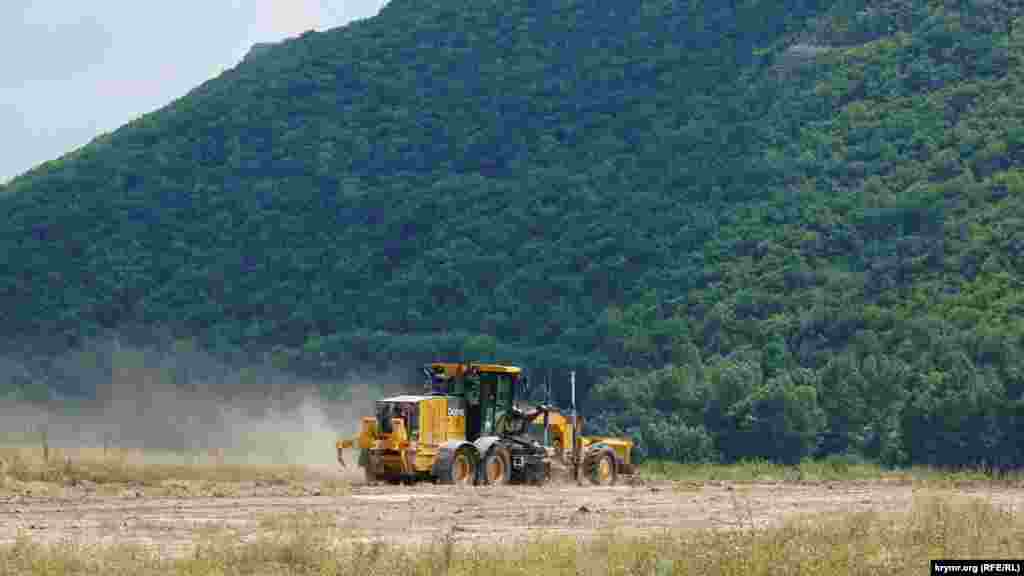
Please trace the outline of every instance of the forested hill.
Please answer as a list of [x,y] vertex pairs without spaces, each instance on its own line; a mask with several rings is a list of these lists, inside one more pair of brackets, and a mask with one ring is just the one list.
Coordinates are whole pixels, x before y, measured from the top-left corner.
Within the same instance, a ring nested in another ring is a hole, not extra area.
[[795,457],[848,450],[893,461],[1021,463],[1018,428],[1024,426],[1024,323],[1020,320],[1024,139],[1024,21],[1010,3],[967,0],[676,2],[394,0],[375,18],[272,46],[166,107],[14,180],[0,194],[0,245],[5,255],[3,341],[60,335],[69,342],[123,326],[161,326],[179,337],[277,351],[282,361],[307,370],[326,358],[336,363],[420,359],[456,353],[581,371],[600,425],[634,434],[649,454],[683,458]]
[[767,175],[750,173],[746,165],[773,136],[763,87],[753,87],[739,75],[756,61],[755,49],[769,45],[816,10],[799,2],[763,2],[735,9],[721,3],[559,1],[552,3],[395,0],[377,17],[324,33],[310,33],[264,51],[170,105],[12,182],[1,208],[5,222],[0,241],[13,258],[4,280],[6,334],[78,334],[128,323],[176,325],[186,334],[219,334],[237,342],[301,346],[316,337],[371,331],[424,335],[461,331],[529,347],[559,344],[585,355],[601,349],[595,321],[609,305],[627,303],[652,287],[677,296],[709,281],[706,241],[733,242],[734,207],[770,188]]

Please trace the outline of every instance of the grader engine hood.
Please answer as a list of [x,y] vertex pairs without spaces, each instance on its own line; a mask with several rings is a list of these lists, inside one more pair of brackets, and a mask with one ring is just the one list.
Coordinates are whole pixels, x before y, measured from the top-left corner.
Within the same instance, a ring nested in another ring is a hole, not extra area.
[[357,447],[363,450],[375,449],[394,450],[402,450],[419,438],[419,397],[401,396],[377,401],[375,408],[375,416],[362,418],[360,432],[357,437],[345,440],[339,440],[336,445],[338,460],[342,467],[347,467],[344,458],[344,450]]

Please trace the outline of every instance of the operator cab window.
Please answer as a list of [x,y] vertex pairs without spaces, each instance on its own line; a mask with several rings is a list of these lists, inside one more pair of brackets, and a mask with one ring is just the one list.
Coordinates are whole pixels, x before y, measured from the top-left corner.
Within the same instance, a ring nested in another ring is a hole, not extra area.
[[450,394],[457,396],[463,396],[466,392],[465,384],[462,378],[452,378],[449,383]]
[[410,434],[414,434],[418,429],[418,404],[409,402],[401,403],[383,402],[378,404],[378,422],[381,432],[389,434],[393,432],[391,418],[402,418],[405,422],[406,429]]
[[512,387],[513,385],[512,376],[507,374],[502,374],[498,376],[497,391],[497,405],[499,409],[506,410],[510,408],[512,404]]
[[488,435],[493,433],[495,414],[495,409],[496,375],[492,373],[482,373],[480,376],[480,404],[483,411],[481,420],[482,428],[481,432]]

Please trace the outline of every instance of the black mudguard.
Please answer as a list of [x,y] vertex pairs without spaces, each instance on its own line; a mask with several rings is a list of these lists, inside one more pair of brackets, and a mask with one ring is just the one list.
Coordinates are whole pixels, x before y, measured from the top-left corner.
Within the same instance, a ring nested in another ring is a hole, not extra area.
[[497,436],[487,436],[479,438],[473,443],[482,460],[493,446],[501,441],[501,438]]

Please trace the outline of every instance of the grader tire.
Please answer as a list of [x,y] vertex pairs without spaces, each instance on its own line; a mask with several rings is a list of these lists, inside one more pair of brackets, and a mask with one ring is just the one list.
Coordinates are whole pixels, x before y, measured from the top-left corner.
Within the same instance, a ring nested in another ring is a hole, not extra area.
[[512,473],[510,453],[506,447],[500,445],[496,445],[489,451],[483,462],[482,479],[484,485],[504,485],[510,483]]
[[618,472],[614,456],[610,450],[599,450],[587,457],[584,463],[584,469],[586,476],[592,485],[601,486],[612,486],[618,481]]
[[380,479],[376,471],[376,466],[375,459],[371,457],[364,450],[360,456],[360,464],[362,465],[364,473],[364,480],[366,484],[375,484]]
[[476,471],[476,460],[475,453],[465,446],[456,450],[449,461],[446,469],[442,471],[440,480],[442,484],[451,484],[463,486],[469,486],[475,483]]
[[554,460],[560,464],[565,464],[565,455],[564,448],[560,439],[556,437],[551,443],[552,450],[554,453]]

